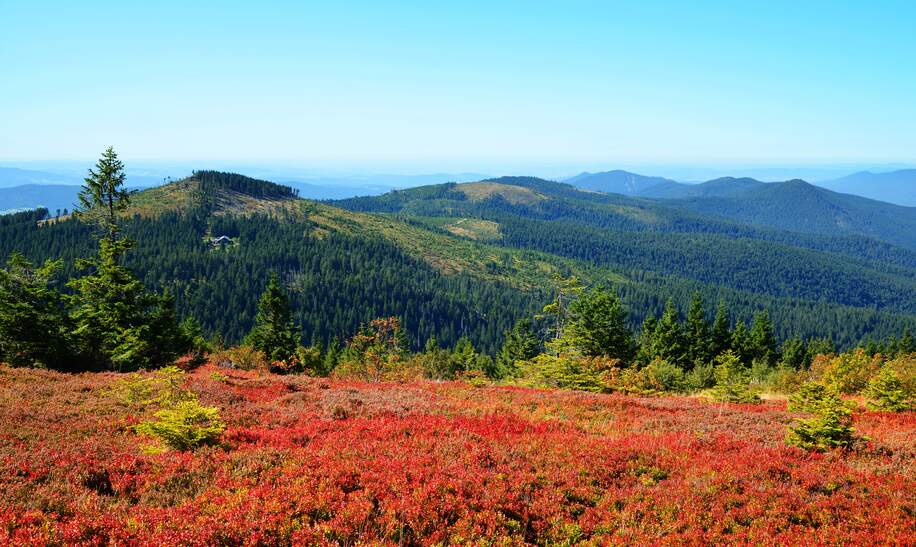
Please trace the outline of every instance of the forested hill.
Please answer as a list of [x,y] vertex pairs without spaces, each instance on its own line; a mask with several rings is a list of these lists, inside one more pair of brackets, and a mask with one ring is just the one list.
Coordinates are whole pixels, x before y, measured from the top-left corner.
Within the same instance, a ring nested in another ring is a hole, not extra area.
[[[352,334],[359,325],[375,317],[397,315],[403,319],[412,346],[419,349],[432,334],[444,345],[452,345],[464,334],[485,351],[494,352],[504,332],[520,318],[533,316],[548,298],[554,275],[576,274],[589,283],[607,282],[624,298],[634,328],[649,314],[659,314],[668,296],[684,308],[695,290],[704,295],[710,315],[719,299],[727,301],[734,320],[748,321],[757,310],[768,308],[779,336],[828,336],[845,346],[869,335],[879,338],[899,335],[907,325],[916,326],[916,254],[864,238],[811,236],[754,228],[642,200],[579,190],[570,185],[525,177],[512,177],[474,183],[427,186],[371,198],[342,201],[335,206],[296,198],[292,189],[236,175],[200,170],[187,179],[134,194],[123,229],[139,243],[127,260],[148,286],[174,293],[180,314],[196,316],[206,330],[234,343],[251,327],[258,298],[271,272],[279,272],[290,292],[296,317],[306,339],[323,343]],[[67,262],[63,276],[72,275],[77,257],[91,255],[95,246],[90,227],[71,219],[38,223],[28,213],[0,223],[0,254],[21,251],[32,260],[61,257]],[[213,244],[218,236],[228,236],[230,243]]]
[[475,219],[488,223],[490,242],[509,248],[537,250],[582,261],[617,272],[625,278],[645,279],[650,274],[664,277],[671,288],[686,283],[699,283],[717,290],[733,289],[754,297],[790,298],[852,306],[872,313],[881,310],[916,314],[916,253],[863,236],[810,234],[750,226],[730,220],[703,214],[651,200],[579,190],[571,185],[527,177],[506,177],[473,183],[437,185],[399,191],[380,196],[342,200],[334,204],[356,211],[389,213],[432,226],[453,224],[457,218]]
[[748,224],[802,232],[835,235],[851,234],[864,236],[916,250],[916,207],[905,207],[852,195],[839,193],[818,187],[801,180],[792,180],[778,183],[760,183],[744,186],[737,190],[727,193],[705,194],[666,202],[672,205],[703,214],[717,216]]
[[[655,177],[647,177],[619,171],[605,173],[583,174],[566,181],[580,188],[660,200],[665,206],[698,213],[704,216],[730,220],[741,224],[813,234],[862,236],[916,250],[916,207],[908,207],[829,190],[800,180],[766,183],[750,178],[725,177],[698,184],[685,184]],[[906,193],[905,185],[900,185],[901,192]]]

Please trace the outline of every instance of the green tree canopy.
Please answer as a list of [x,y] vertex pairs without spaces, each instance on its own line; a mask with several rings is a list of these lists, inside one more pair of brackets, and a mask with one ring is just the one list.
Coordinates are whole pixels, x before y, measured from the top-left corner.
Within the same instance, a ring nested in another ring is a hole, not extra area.
[[62,265],[61,261],[46,261],[42,266],[37,268],[20,254],[15,253],[10,256],[5,269],[0,269],[0,360],[16,366],[34,366],[61,369],[69,368],[76,364],[68,355],[70,327],[61,294],[51,286],[53,276],[58,272]]
[[292,313],[287,294],[281,287],[278,276],[274,273],[270,277],[266,287],[260,298],[254,326],[246,339],[246,343],[265,354],[271,361],[285,361],[294,355],[299,344],[298,330],[292,320]]
[[703,300],[699,292],[694,292],[689,307],[686,321],[685,334],[687,349],[687,364],[690,369],[697,364],[708,364],[715,355],[712,352],[712,342],[709,324],[705,314]]
[[673,300],[668,298],[665,309],[656,326],[653,337],[654,355],[670,363],[685,368],[686,354],[687,354],[684,333],[680,323],[679,312]]
[[603,287],[597,287],[582,293],[570,306],[571,318],[563,335],[569,340],[569,345],[578,348],[583,355],[591,357],[606,356],[628,362],[633,359],[636,349],[627,322],[626,314],[618,297],[613,291]]
[[512,376],[517,370],[516,362],[530,359],[537,355],[540,347],[540,341],[535,334],[530,320],[522,318],[512,329],[505,332],[505,339],[496,357],[494,375],[498,378]]
[[116,237],[118,230],[117,214],[128,207],[130,192],[123,187],[126,179],[126,175],[123,170],[124,166],[112,147],[108,147],[93,169],[89,170],[89,175],[85,178],[83,187],[78,195],[79,205],[78,212],[80,216],[97,215],[106,232],[107,237],[112,238]]

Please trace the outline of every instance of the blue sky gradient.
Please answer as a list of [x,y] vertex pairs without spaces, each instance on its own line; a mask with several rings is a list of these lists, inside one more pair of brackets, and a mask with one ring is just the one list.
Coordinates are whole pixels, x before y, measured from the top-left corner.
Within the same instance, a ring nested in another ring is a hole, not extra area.
[[427,2],[43,2],[3,1],[0,40],[0,161],[93,158],[110,143],[127,159],[147,161],[277,161],[324,164],[426,165],[479,171],[490,166],[567,165],[909,163],[916,161],[916,3],[900,1],[712,2],[457,2],[443,5]]

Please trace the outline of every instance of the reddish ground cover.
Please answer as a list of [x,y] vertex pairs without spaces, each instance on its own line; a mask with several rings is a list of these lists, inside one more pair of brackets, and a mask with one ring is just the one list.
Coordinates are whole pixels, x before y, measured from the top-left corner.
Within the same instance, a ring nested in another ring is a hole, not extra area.
[[457,383],[370,384],[234,372],[220,382],[208,366],[188,375],[187,384],[205,404],[218,406],[228,427],[219,446],[149,455],[130,426],[139,420],[105,393],[117,374],[69,375],[0,367],[0,544],[237,544],[472,543],[476,544],[567,543],[913,544],[916,536],[916,414],[861,413],[856,416],[856,429],[871,439],[849,453],[810,454],[784,445],[785,425],[793,419],[780,401],[758,405],[721,405],[684,397],[647,398],[464,385]]

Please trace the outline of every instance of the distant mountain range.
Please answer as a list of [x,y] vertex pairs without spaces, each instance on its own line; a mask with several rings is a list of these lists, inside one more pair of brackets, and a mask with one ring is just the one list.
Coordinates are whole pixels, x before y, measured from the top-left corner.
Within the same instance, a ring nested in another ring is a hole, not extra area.
[[[584,174],[571,178],[568,182],[583,189],[613,193],[664,201],[666,205],[704,215],[726,219],[744,224],[811,234],[823,234],[835,236],[853,235],[864,236],[916,250],[916,208],[892,204],[846,193],[840,193],[799,180],[768,183],[749,178],[721,178],[698,184],[687,184],[656,177],[648,177],[622,171],[611,171],[606,173]],[[877,175],[886,181],[900,180],[904,171]],[[896,174],[896,178],[882,176]]]
[[677,193],[681,187],[689,186],[667,178],[641,175],[621,170],[614,170],[605,172],[593,173],[585,172],[563,181],[582,189],[610,193],[616,193],[636,197],[666,197],[672,193]]
[[[8,167],[0,167],[0,188],[5,188],[24,185],[55,185],[80,184],[83,179],[70,175],[65,175],[54,173]],[[5,209],[4,204],[0,201],[0,209]]]
[[[476,173],[433,173],[412,175],[390,174],[381,174],[338,176],[280,177],[281,182],[298,190],[303,198],[320,200],[349,198],[359,196],[378,195],[392,190],[448,182],[466,182],[484,179],[487,175]],[[72,208],[71,194],[76,195],[76,186],[83,184],[83,176],[71,170],[65,173],[7,167],[0,167],[0,214],[23,209],[46,207],[53,213],[57,208]],[[165,182],[162,176],[139,173],[128,173],[127,184],[134,189],[160,185]]]
[[23,185],[5,188],[0,188],[0,214],[42,207],[46,208],[53,216],[59,210],[73,210],[81,186],[73,185],[47,185],[27,184]]
[[[661,177],[647,176],[620,170],[592,173],[585,172],[563,181],[579,188],[636,197],[660,198],[665,199],[710,196],[722,196],[763,182],[750,178],[739,178],[725,177],[698,184],[684,183]],[[916,206],[916,169],[905,169],[882,173],[864,171],[836,179],[815,182],[814,185],[837,192],[854,195],[904,206]]]
[[816,183],[820,186],[838,192],[853,194],[878,200],[908,206],[916,206],[916,169],[906,169],[882,173],[876,173],[865,171],[852,174],[841,178]]

